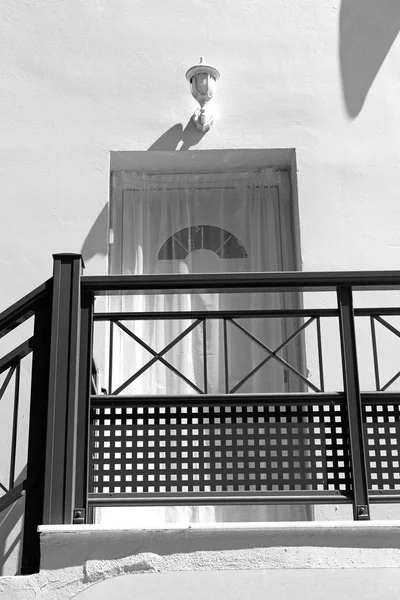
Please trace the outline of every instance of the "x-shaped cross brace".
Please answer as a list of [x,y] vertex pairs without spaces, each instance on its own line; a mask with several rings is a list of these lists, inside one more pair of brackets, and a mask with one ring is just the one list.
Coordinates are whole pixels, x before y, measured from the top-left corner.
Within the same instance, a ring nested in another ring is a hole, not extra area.
[[159,361],[182,379],[190,386],[200,394],[204,393],[200,388],[191,381],[177,369],[162,357],[170,350],[203,321],[203,319],[198,319],[189,326],[168,344],[161,352],[157,352],[137,336],[119,321],[114,321],[117,326],[151,354],[153,358],[143,366],[114,391],[110,394],[115,395],[120,393],[154,364]]
[[236,321],[232,318],[226,320],[229,321],[249,337],[253,341],[267,352],[269,355],[242,379],[237,385],[227,392],[229,393],[234,393],[253,375],[269,361],[273,358],[295,374],[297,376],[308,386],[315,392],[320,392],[322,391],[313,384],[295,368],[277,354],[281,350],[287,345],[315,320],[315,317],[312,317],[307,321],[283,342],[274,350],[270,348]]

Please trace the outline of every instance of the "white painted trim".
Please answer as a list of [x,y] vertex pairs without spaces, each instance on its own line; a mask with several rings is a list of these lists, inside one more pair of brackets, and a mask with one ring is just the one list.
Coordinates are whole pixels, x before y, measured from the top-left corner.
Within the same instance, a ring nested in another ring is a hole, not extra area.
[[147,173],[205,173],[244,171],[258,170],[267,168],[291,170],[295,159],[295,148],[279,148],[275,149],[254,149],[220,150],[156,151],[111,151],[110,156],[110,172],[124,170]]
[[204,524],[194,523],[188,526],[182,527],[182,525],[171,523],[156,528],[147,526],[143,527],[117,528],[112,526],[92,525],[42,525],[38,527],[38,531],[42,534],[63,533],[74,533],[110,531],[120,532],[123,531],[133,532],[138,531],[151,531],[164,532],[173,531],[192,532],[197,534],[200,532],[228,532],[237,531],[253,533],[256,530],[260,532],[273,533],[285,532],[289,531],[299,533],[303,531],[309,533],[314,530],[316,531],[333,530],[341,533],[366,532],[370,532],[382,529],[387,530],[400,531],[400,520],[392,521],[342,521],[320,522],[284,522],[280,523],[272,522],[261,524],[259,522],[249,523],[210,523]]

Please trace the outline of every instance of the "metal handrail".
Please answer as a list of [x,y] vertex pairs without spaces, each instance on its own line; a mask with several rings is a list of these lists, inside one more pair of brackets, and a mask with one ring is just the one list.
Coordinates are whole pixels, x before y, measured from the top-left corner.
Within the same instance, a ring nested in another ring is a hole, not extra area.
[[338,286],[350,286],[354,291],[367,289],[374,290],[400,289],[400,271],[367,271],[345,272],[306,272],[302,271],[288,272],[276,271],[278,272],[248,273],[194,274],[129,275],[85,276],[81,278],[82,290],[94,292],[101,295],[105,295],[127,291],[138,293],[151,292],[167,293],[172,291],[177,292],[185,292],[189,290],[204,291],[233,291],[237,292],[262,291],[274,292],[295,291],[335,291]]
[[33,351],[35,340],[33,336],[27,340],[10,352],[5,356],[0,359],[0,373],[4,372],[8,368],[13,365],[17,361],[23,358]]
[[32,316],[37,308],[38,304],[49,292],[52,286],[52,279],[50,279],[19,300],[0,314],[0,338],[8,333]]

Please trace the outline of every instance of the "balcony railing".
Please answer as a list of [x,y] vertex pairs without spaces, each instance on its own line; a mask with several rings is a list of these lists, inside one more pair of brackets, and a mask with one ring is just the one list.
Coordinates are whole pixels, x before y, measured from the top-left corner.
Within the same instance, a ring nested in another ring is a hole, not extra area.
[[[53,279],[0,315],[1,337],[10,332],[27,319],[34,316],[34,335],[0,359],[0,373],[7,373],[0,390],[0,399],[14,378],[9,477],[7,483],[1,482],[0,510],[8,507],[25,493],[25,519],[22,572],[27,573],[38,569],[39,549],[36,529],[39,524],[91,523],[93,507],[146,505],[352,503],[354,519],[370,519],[369,503],[400,502],[399,442],[400,438],[400,393],[389,389],[400,379],[400,368],[384,382],[376,332],[377,323],[397,338],[400,333],[389,317],[400,316],[400,307],[353,308],[353,292],[359,290],[400,290],[400,272],[314,273],[266,273],[250,274],[84,277],[80,255],[55,255]],[[293,293],[335,291],[336,305],[329,308],[224,309],[211,311],[94,311],[95,296],[215,293]],[[15,472],[18,426],[21,361],[32,352],[27,473],[25,480],[16,483]],[[116,358],[113,342],[115,329],[148,352],[149,360],[117,383],[113,371]],[[191,392],[149,394],[130,392],[136,381],[157,363],[180,379]],[[195,381],[169,359],[167,353],[195,330],[202,341],[201,371]],[[375,390],[360,391],[355,320],[369,320]],[[154,350],[152,344],[140,337],[132,323],[161,321],[184,321],[183,329],[160,350]],[[324,320],[336,321],[340,335],[341,382],[337,389],[326,390],[331,357],[325,357]],[[231,370],[232,331],[239,332],[264,355],[262,359],[239,376]],[[210,388],[207,329],[217,322],[221,330],[222,389],[217,393]],[[253,392],[246,391],[246,383],[267,364],[275,363],[282,369],[282,391],[272,391],[262,387]],[[108,357],[107,389],[99,394],[98,373],[93,361],[93,335],[96,326],[106,323],[107,333],[100,347]],[[248,327],[248,321],[285,320],[291,324],[275,347],[257,334],[257,327]],[[303,335],[315,324],[315,375],[308,375],[304,354],[309,352]],[[297,361],[290,360],[289,345],[298,343]]]

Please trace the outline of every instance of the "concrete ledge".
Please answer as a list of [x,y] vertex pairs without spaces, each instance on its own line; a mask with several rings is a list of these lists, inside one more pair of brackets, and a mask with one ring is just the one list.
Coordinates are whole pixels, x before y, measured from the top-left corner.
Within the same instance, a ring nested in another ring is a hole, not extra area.
[[[219,589],[230,589],[229,598],[253,597],[281,599],[296,598],[354,598],[355,589],[367,600],[379,597],[397,598],[400,581],[400,521],[336,522],[247,523],[180,526],[172,524],[159,529],[142,528],[132,529],[118,529],[100,526],[41,526],[42,567],[39,574],[28,577],[0,577],[0,597],[13,600],[67,600],[78,595],[82,599],[118,597],[123,598],[140,597],[149,600],[156,600],[160,597],[188,597],[177,594],[177,590],[190,590],[193,584],[199,600],[227,597]],[[259,592],[249,592],[252,581]],[[210,585],[215,592],[208,593]]]
[[41,569],[49,570],[70,567],[85,563],[88,577],[95,576],[96,569],[122,569],[126,573],[163,572],[188,570],[330,568],[355,568],[398,567],[400,563],[400,522],[342,522],[320,523],[312,522],[290,523],[250,523],[201,525],[195,524],[185,527],[170,524],[160,529],[141,528],[129,529],[118,529],[99,526],[40,526],[42,555]]

